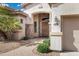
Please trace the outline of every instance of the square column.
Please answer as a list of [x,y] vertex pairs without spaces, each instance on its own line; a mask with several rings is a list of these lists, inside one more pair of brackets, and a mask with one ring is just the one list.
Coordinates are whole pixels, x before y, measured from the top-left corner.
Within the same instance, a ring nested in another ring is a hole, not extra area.
[[62,51],[62,32],[52,32],[50,38],[50,49],[53,50],[58,51]]
[[62,38],[61,25],[61,21],[60,16],[56,14],[57,13],[52,11],[52,13],[50,15],[50,20],[51,24],[50,27],[50,36],[49,34],[50,38],[50,49],[53,50],[58,51],[62,51]]

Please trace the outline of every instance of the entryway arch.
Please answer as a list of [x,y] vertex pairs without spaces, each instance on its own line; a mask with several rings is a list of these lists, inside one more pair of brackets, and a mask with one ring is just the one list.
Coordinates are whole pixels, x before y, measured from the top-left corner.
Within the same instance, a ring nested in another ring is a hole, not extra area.
[[37,13],[32,13],[33,21],[33,26],[34,24],[33,28],[34,34],[33,32],[34,37],[49,37],[49,23],[50,13],[48,12],[35,12]]

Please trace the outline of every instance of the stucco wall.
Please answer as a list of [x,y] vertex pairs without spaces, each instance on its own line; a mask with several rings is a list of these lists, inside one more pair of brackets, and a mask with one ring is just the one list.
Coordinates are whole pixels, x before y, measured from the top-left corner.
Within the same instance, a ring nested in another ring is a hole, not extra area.
[[60,14],[62,15],[75,14],[79,14],[79,3],[64,3],[66,4],[62,4],[62,5],[58,7],[61,8],[62,13]]
[[23,23],[21,23],[22,29],[21,30],[17,35],[18,36],[17,39],[23,39],[21,38],[25,37],[25,30],[26,18],[22,16],[17,16],[16,18],[21,22],[21,18],[23,21]]
[[46,3],[41,3],[28,9],[23,12],[29,13],[33,14],[32,13],[44,12],[48,13],[46,12],[50,12],[50,8],[48,4]]

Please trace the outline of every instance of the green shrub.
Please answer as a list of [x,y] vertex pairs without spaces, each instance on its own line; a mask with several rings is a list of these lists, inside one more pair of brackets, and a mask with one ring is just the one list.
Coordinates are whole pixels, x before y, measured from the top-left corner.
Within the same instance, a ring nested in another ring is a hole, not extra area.
[[37,51],[41,53],[48,53],[49,51],[49,45],[45,43],[40,43],[37,47]]
[[21,39],[23,40],[28,40],[28,37],[26,36]]
[[50,40],[48,39],[46,39],[42,42],[45,43],[49,46],[50,44]]

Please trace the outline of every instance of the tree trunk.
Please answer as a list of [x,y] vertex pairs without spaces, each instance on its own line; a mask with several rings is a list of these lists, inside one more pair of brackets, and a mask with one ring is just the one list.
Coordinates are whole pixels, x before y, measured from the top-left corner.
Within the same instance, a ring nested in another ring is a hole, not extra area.
[[5,32],[1,30],[0,31],[0,39],[3,40],[1,39],[6,40],[7,38],[7,36]]
[[7,35],[8,40],[11,40],[9,41],[14,40],[12,38],[12,33],[13,35],[12,31],[7,31],[6,35]]

